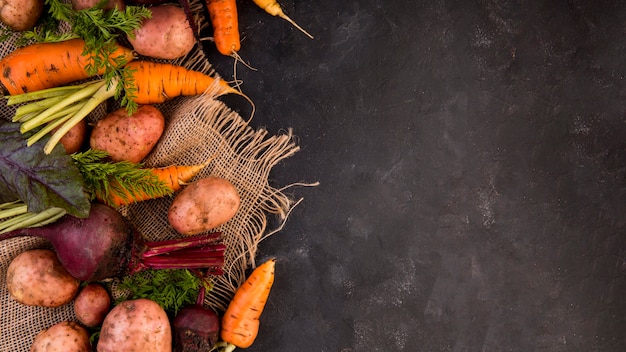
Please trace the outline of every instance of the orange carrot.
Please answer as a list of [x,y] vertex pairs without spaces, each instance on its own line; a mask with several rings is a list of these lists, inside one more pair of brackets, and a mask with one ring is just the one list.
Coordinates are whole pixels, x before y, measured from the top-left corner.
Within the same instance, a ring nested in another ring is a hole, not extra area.
[[254,341],[258,333],[260,316],[264,308],[274,281],[274,277],[275,257],[257,267],[243,284],[237,290],[222,319],[220,336],[223,341],[229,344],[225,351],[232,351],[234,347],[245,348],[249,347]]
[[240,40],[240,36],[238,26],[238,17],[236,4],[236,0],[206,0],[208,10],[213,28],[213,34],[215,43],[218,50],[222,55],[232,56],[239,50],[241,45]]
[[[128,69],[132,72],[134,85],[136,89],[136,96],[132,99],[138,104],[151,104],[162,103],[168,99],[180,96],[188,96],[202,94],[214,85],[216,78],[198,71],[190,70],[184,67],[167,63],[160,63],[141,60],[131,62],[124,67]],[[224,80],[218,80],[219,88],[217,94],[222,95],[231,93],[241,95],[243,94],[229,85]],[[127,90],[133,87],[127,84]]]
[[[52,43],[39,43],[18,48],[0,60],[0,81],[10,95],[25,93],[63,85],[90,77],[85,66],[93,64],[92,55],[85,55],[85,42],[81,39],[71,39],[62,42]],[[113,64],[115,58],[124,58],[123,64],[132,61],[134,57],[132,50],[119,45],[117,49],[109,58]],[[104,67],[98,73],[104,74]]]
[[145,169],[150,171],[150,176],[154,176],[155,178],[150,177],[146,182],[162,182],[167,189],[166,193],[147,194],[146,192],[120,187],[119,183],[115,181],[111,181],[113,190],[108,196],[104,195],[96,195],[99,199],[108,205],[116,207],[165,196],[173,193],[186,184],[204,168],[207,164],[200,164],[198,165],[174,165],[166,167]]
[[276,0],[253,0],[254,3],[269,14],[273,16],[277,16],[285,20],[291,24],[310,38],[314,40],[314,37],[301,27],[294,21],[285,14],[280,6]]

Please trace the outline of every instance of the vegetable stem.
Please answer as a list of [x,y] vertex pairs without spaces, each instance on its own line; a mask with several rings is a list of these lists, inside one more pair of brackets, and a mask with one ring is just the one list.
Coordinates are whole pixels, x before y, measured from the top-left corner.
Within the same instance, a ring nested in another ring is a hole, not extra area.
[[189,269],[201,267],[218,267],[224,265],[224,259],[214,258],[176,258],[167,256],[169,257],[153,257],[147,258],[142,262],[148,269]]
[[111,82],[109,83],[102,82],[95,84],[98,88],[95,93],[91,94],[80,110],[73,115],[67,122],[60,126],[58,130],[54,132],[44,147],[44,154],[50,154],[53,149],[59,142],[63,136],[84,118],[100,104],[106,100],[113,97],[115,94],[118,82],[117,78],[113,78]]
[[27,210],[27,206],[24,204],[17,204],[16,202],[12,202],[10,203],[6,203],[0,208],[4,208],[5,209],[0,211],[0,218],[6,218],[14,216],[25,213]]
[[8,202],[0,204],[0,209],[9,209],[17,207],[22,206],[23,202],[19,201],[21,200],[15,200],[17,201]]
[[1,229],[0,233],[8,232],[12,228],[22,222],[25,222],[30,216],[30,214],[26,213],[22,213],[2,222],[0,225],[0,229]]
[[42,125],[50,121],[50,116],[62,110],[72,104],[94,95],[104,84],[104,81],[97,81],[85,87],[74,93],[69,94],[63,99],[50,107],[36,117],[23,123],[20,129],[21,133],[24,133]]
[[44,99],[30,103],[31,104],[24,105],[17,108],[13,120],[14,122],[20,119],[20,117],[26,114],[36,112],[40,112],[44,110],[49,108],[55,104],[63,100],[65,96],[54,96],[52,97],[44,98]]
[[5,210],[0,211],[0,218],[10,218],[1,222],[0,223],[0,234],[19,229],[42,226],[56,221],[67,213],[64,209],[56,207],[50,208],[38,213],[28,212],[27,207],[23,202],[16,203],[14,202],[15,205],[10,207],[4,207]]
[[210,274],[217,275],[223,274],[222,268],[224,264],[224,254],[226,249],[225,245],[221,243],[222,238],[220,232],[212,233],[156,242],[145,242],[143,251],[139,254],[140,260],[129,265],[128,272],[132,274],[148,269],[188,269],[207,268]]
[[78,84],[70,86],[63,86],[45,89],[21,94],[13,95],[7,97],[7,105],[14,105],[22,103],[30,102],[47,98],[58,96],[63,96],[67,94],[78,90],[87,86],[92,83],[85,83],[83,84]]
[[38,213],[30,213],[24,214],[29,216],[21,222],[5,229],[2,231],[10,231],[21,228],[30,227],[39,227],[54,222],[66,214],[65,209],[53,207],[55,208],[50,208]]
[[25,114],[17,118],[13,118],[12,122],[22,122],[22,123],[36,116],[37,116],[38,112],[35,112],[31,113]]
[[119,80],[114,77],[111,81],[99,80],[89,83],[72,86],[52,88],[11,97],[17,97],[10,103],[25,102],[31,102],[18,108],[13,118],[14,122],[18,121],[22,123],[20,127],[20,132],[25,133],[39,127],[47,125],[27,139],[27,145],[31,146],[53,130],[57,129],[44,146],[44,153],[49,154],[60,141],[63,136],[91,112],[100,104],[106,100],[115,96]]
[[50,132],[68,120],[72,115],[74,113],[80,109],[80,104],[76,104],[63,111],[59,112],[55,114],[50,117],[52,122],[48,123],[47,125],[32,136],[27,139],[27,146],[30,146]]
[[150,257],[172,252],[193,246],[201,246],[209,244],[215,244],[221,240],[221,232],[215,232],[207,234],[195,236],[188,239],[182,239],[167,240],[156,242],[146,242],[145,245],[149,248],[143,253],[143,257]]

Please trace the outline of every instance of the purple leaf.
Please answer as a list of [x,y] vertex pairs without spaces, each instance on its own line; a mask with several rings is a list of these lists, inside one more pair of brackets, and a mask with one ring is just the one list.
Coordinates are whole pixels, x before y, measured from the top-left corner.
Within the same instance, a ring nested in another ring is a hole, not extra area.
[[70,156],[65,151],[62,145],[58,144],[49,155],[44,154],[43,147],[49,137],[41,140],[28,148],[26,140],[31,133],[21,134],[19,130],[19,124],[0,119],[0,203],[21,200],[26,203],[29,212],[40,212],[52,207],[59,207],[64,209],[73,216],[83,218],[89,216],[90,202],[88,196],[84,191],[84,181],[81,174]]

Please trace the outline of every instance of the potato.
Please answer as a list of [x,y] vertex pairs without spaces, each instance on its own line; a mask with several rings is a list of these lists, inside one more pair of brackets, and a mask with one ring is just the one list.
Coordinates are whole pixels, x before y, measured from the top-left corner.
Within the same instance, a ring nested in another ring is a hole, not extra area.
[[237,189],[232,183],[225,179],[218,177],[211,176],[200,179],[193,182],[184,188],[175,198],[168,211],[168,220],[171,226],[179,233],[188,236],[196,234],[212,229],[221,225],[232,219],[240,207],[240,198]]
[[111,297],[105,287],[97,283],[90,283],[82,288],[74,300],[74,311],[78,320],[85,325],[89,327],[95,327],[100,325],[111,308]]
[[142,105],[130,116],[125,108],[121,108],[109,114],[97,122],[93,128],[90,137],[90,148],[109,152],[111,160],[116,161],[120,161],[124,160],[137,163],[141,161],[147,156],[157,143],[164,131],[165,125],[165,119],[161,112],[155,107],[151,105]]
[[141,26],[133,32],[134,36],[129,35],[128,39],[134,49],[138,54],[154,58],[170,60],[182,57],[189,53],[194,47],[196,42],[194,34],[187,19],[186,15],[180,7],[169,4],[165,4],[151,7],[152,17],[144,20]]
[[6,26],[15,31],[24,31],[32,29],[41,16],[44,8],[44,0],[0,0],[0,21],[6,25]]
[[[60,143],[64,146],[67,153],[70,154],[80,151],[85,140],[87,133],[87,122],[83,119],[78,123],[71,129],[60,139]],[[59,128],[56,128],[52,131],[55,131]]]
[[172,335],[171,326],[166,313],[160,305],[149,299],[126,300],[115,306],[106,316],[101,329],[97,348],[98,352],[140,351],[161,352],[170,352],[172,348]]
[[[91,8],[99,4],[101,0],[71,0],[72,6],[75,10],[81,10]],[[125,10],[125,2],[122,0],[108,0],[106,4],[103,9],[108,10],[115,8],[119,10]]]
[[33,306],[56,307],[69,303],[76,295],[79,289],[80,282],[68,273],[58,259],[54,251],[47,249],[33,249],[21,253],[12,260],[7,270],[7,288],[11,297],[20,303]]
[[88,331],[77,323],[69,321],[64,321],[54,325],[43,331],[37,334],[31,346],[30,352],[65,352],[69,351],[76,352],[91,352]]

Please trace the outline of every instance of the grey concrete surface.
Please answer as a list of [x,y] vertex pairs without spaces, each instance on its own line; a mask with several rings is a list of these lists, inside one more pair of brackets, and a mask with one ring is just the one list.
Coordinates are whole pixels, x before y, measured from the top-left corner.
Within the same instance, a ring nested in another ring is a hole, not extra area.
[[[251,3],[241,3],[242,58],[258,70],[254,71],[238,66],[237,77],[243,81],[243,90],[258,104],[253,126],[266,128],[272,133],[292,127],[302,150],[276,167],[271,178],[278,184],[320,181],[318,188],[291,188],[294,198],[306,198],[293,212],[282,232],[261,244],[260,257],[277,256],[276,282],[261,321],[260,337],[248,351],[358,352],[365,351],[626,351],[626,65],[626,3],[622,1],[542,1],[484,0],[468,1],[282,0],[284,11],[316,37],[312,41],[280,19],[266,15]],[[231,79],[233,61],[215,56],[215,69]]]

